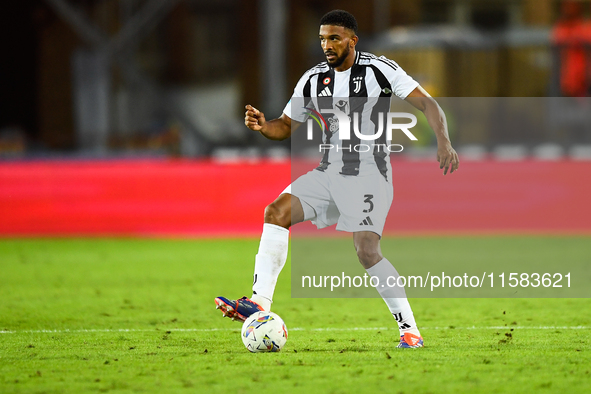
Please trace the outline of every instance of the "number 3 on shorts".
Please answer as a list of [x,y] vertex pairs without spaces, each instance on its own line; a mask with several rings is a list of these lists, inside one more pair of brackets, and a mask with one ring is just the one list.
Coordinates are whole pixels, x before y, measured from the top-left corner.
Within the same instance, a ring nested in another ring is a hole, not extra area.
[[363,210],[364,213],[368,213],[372,211],[374,207],[374,203],[370,200],[372,200],[374,196],[371,194],[367,194],[363,196],[365,197],[365,198],[364,202],[369,204],[369,209],[367,209]]

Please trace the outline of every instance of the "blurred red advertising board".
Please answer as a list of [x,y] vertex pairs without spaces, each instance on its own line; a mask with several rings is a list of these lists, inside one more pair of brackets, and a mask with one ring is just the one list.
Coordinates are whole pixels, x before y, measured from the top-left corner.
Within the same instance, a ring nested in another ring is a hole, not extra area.
[[[193,161],[187,160],[147,161],[77,161],[9,162],[0,164],[0,237],[23,236],[256,236],[261,232],[264,208],[290,183],[291,174],[314,168],[313,162],[277,163],[266,161],[223,164],[207,160]],[[529,160],[514,162],[463,162],[458,172],[444,177],[436,162],[393,160],[394,200],[384,232],[394,234],[410,234],[545,233],[591,233],[591,162],[558,161],[552,162]],[[302,231],[314,231],[310,224],[300,225]]]

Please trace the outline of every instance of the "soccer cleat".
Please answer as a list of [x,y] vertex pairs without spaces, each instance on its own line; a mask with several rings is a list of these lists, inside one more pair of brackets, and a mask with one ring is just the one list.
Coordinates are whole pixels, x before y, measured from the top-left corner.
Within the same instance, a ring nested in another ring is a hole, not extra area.
[[400,348],[419,348],[424,346],[423,339],[422,337],[414,335],[414,334],[408,332],[406,333],[400,337],[400,342],[397,347]]
[[259,311],[263,311],[263,308],[257,303],[245,297],[239,299],[234,301],[221,296],[215,298],[216,308],[222,311],[224,317],[228,317],[233,320],[237,320],[243,322],[252,314]]

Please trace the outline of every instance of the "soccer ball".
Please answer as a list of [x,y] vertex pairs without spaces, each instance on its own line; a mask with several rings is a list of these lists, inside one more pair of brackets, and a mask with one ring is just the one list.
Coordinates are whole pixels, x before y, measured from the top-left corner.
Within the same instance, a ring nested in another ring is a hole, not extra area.
[[244,321],[242,328],[241,335],[243,343],[249,351],[254,353],[259,352],[277,352],[281,350],[287,341],[288,333],[284,322],[278,315],[272,312],[261,311],[253,314]]

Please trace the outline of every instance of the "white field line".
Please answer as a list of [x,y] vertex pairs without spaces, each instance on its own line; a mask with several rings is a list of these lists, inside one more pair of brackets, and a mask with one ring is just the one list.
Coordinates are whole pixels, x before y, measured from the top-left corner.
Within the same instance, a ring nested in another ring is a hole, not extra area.
[[[143,329],[69,329],[53,330],[49,329],[29,330],[0,330],[0,334],[49,333],[112,333],[135,332],[159,332],[163,331],[180,332],[221,332],[240,331],[240,326],[233,328],[212,328],[208,329],[188,328],[165,328]],[[486,326],[480,327],[476,326],[464,327],[420,327],[421,330],[500,330],[509,329],[532,330],[584,330],[591,329],[591,326],[517,326],[508,325],[504,326]],[[288,329],[291,331],[364,331],[397,330],[397,327],[357,327],[335,328],[308,328],[297,327]]]

